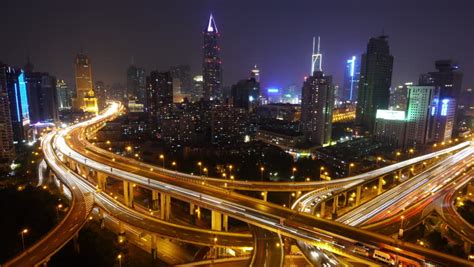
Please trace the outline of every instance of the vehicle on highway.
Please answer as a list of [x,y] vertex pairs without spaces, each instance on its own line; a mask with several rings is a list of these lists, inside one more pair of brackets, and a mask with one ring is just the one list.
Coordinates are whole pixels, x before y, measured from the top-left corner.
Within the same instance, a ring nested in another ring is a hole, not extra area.
[[375,259],[391,265],[395,265],[395,261],[391,256],[391,255],[385,252],[378,250],[374,250],[373,257]]

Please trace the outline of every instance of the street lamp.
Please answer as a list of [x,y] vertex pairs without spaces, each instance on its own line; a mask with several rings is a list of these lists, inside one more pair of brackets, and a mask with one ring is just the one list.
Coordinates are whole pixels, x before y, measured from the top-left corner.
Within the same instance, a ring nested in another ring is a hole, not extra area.
[[263,174],[265,169],[262,165],[262,167],[260,167],[261,175],[261,181],[263,181]]
[[60,204],[56,206],[57,218],[58,222],[60,218],[59,215],[59,208],[60,210],[63,206],[64,205]]
[[351,172],[352,168],[356,167],[355,166],[355,164],[354,163],[350,163],[349,165],[349,169],[348,176],[351,176]]
[[25,249],[24,235],[28,233],[28,229],[24,228],[26,229],[24,229],[20,232],[22,244],[23,252]]
[[172,165],[174,168],[177,173],[177,165],[175,161],[174,162],[173,160]]
[[233,175],[232,174],[233,165],[230,165],[228,166],[229,170],[229,175]]
[[199,161],[197,164],[199,166],[200,172],[201,177],[202,175],[202,162]]
[[206,177],[208,173],[208,169],[205,167],[204,166],[203,170],[205,174]]
[[398,236],[399,234],[399,238],[400,240],[403,236],[403,222],[405,217],[403,215],[400,217],[401,219],[400,227],[399,232]]
[[119,262],[119,267],[123,266],[122,265],[122,261],[123,255],[121,254],[120,253],[117,257],[117,258]]
[[161,153],[159,157],[162,161],[162,166],[164,170],[165,167],[165,161],[163,153],[162,155]]
[[294,178],[295,177],[295,173],[297,170],[296,166],[295,168],[294,166],[292,169],[292,177]]

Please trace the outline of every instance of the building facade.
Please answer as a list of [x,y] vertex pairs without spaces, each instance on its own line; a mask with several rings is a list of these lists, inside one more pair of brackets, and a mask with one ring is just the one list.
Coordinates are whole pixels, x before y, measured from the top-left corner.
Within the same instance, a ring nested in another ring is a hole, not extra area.
[[77,54],[75,61],[75,68],[76,90],[76,96],[73,102],[73,107],[77,110],[81,110],[85,112],[96,113],[98,112],[97,101],[93,88],[92,74],[91,65],[90,59],[86,55],[82,54]]
[[248,111],[254,110],[259,104],[260,100],[260,84],[254,78],[247,79],[241,80],[236,84],[232,86],[231,91],[231,95],[232,103],[235,108],[240,108],[244,109]]
[[55,77],[51,76],[48,73],[32,72],[27,74],[26,78],[29,101],[30,122],[33,124],[40,122],[54,122],[58,121],[58,112],[59,108],[58,101],[56,84],[57,82]]
[[346,61],[346,65],[344,77],[344,82],[341,94],[339,94],[338,100],[343,101],[349,101],[353,102],[357,101],[357,97],[359,84],[360,74],[360,63],[356,56],[351,56],[353,57]]
[[146,78],[145,69],[141,68],[131,65],[127,70],[127,99],[135,103],[145,105],[146,99]]
[[406,146],[415,147],[420,145],[424,145],[430,142],[430,130],[431,126],[434,122],[434,117],[430,114],[438,107],[439,95],[439,89],[433,86],[408,86],[408,95],[407,114],[406,121],[407,119],[406,138]]
[[307,78],[303,85],[302,91],[301,120],[302,131],[310,143],[322,146],[330,143],[332,128],[332,116],[334,105],[334,89],[332,83],[332,76],[326,76],[320,71],[315,71],[312,76]]
[[72,100],[74,96],[72,91],[70,87],[68,86],[64,80],[57,80],[56,86],[58,102],[59,110],[68,110],[72,108]]
[[372,134],[375,126],[376,114],[376,109],[387,109],[389,104],[391,80],[392,76],[393,60],[393,56],[390,55],[390,51],[387,36],[378,36],[370,39],[368,44],[366,53],[362,54],[361,62],[360,77],[357,102],[355,135]]

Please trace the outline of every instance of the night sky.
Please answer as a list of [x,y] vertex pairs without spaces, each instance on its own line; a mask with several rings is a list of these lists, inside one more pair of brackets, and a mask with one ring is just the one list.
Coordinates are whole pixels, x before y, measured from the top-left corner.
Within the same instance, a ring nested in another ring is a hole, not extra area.
[[240,1],[221,0],[207,1],[189,0],[157,1],[83,0],[77,1],[23,0],[19,1],[2,1],[0,9],[0,61],[17,66],[23,66],[29,53],[36,71],[46,71],[73,85],[74,56],[82,49],[92,59],[94,81],[102,80],[108,84],[125,83],[125,72],[133,57],[137,66],[144,67],[148,73],[151,69],[166,70],[172,65],[190,64],[193,74],[200,74],[202,54],[202,32],[206,26],[209,13],[213,13],[220,32],[225,85],[230,85],[247,76],[254,63],[260,66],[263,86],[283,87],[293,83],[301,86],[303,77],[309,74],[312,40],[313,35],[321,35],[323,58],[323,69],[325,73],[334,75],[336,83],[342,83],[345,60],[355,54],[359,55],[365,50],[369,37],[381,34],[383,29],[388,36],[394,61],[393,86],[408,81],[417,81],[420,73],[434,70],[434,60],[448,58],[457,59],[465,75],[463,87],[474,87],[474,0],[344,0],[322,1],[318,0]]

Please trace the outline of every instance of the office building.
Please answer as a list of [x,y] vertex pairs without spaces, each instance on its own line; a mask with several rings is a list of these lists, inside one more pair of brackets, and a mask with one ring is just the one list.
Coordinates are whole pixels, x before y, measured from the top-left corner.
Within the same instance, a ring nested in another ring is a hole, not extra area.
[[383,110],[379,109],[376,113],[376,126],[374,134],[376,140],[382,143],[390,145],[397,148],[404,147],[405,141],[406,122],[406,118],[405,111],[391,110]]
[[68,110],[72,108],[72,100],[74,96],[74,93],[64,80],[57,80],[56,86],[59,110]]
[[194,102],[199,101],[203,96],[203,76],[201,75],[197,75],[193,77],[193,81],[192,90],[190,93],[190,100]]
[[408,87],[409,86],[413,85],[414,84],[410,82],[411,83],[405,83],[404,85],[394,86],[392,89],[391,87],[389,105],[389,109],[394,110],[399,110],[404,111],[407,109],[407,105]]
[[75,66],[76,88],[76,97],[73,102],[73,107],[77,110],[81,110],[85,112],[96,113],[98,112],[97,101],[93,88],[92,75],[91,64],[90,60],[86,55],[82,54],[77,54],[75,61]]
[[222,74],[220,52],[220,48],[218,43],[220,35],[214,19],[211,13],[208,24],[204,32],[204,41],[203,50],[204,54],[203,61],[203,94],[205,100],[213,100],[222,98]]
[[254,110],[258,105],[260,101],[260,84],[254,78],[247,79],[241,80],[236,84],[232,86],[231,91],[231,96],[233,107],[237,108],[241,108],[249,111]]
[[326,76],[320,71],[315,71],[312,76],[309,76],[304,83],[302,88],[301,119],[302,132],[303,132],[310,143],[320,146],[329,144],[331,139],[332,123],[332,115],[334,104],[334,88],[332,84],[332,76]]
[[59,108],[56,84],[57,82],[55,77],[51,76],[47,73],[33,72],[29,72],[26,76],[26,81],[29,100],[29,105],[30,121],[32,125],[39,122],[54,122],[58,121],[58,112]]
[[12,124],[12,117],[10,108],[10,104],[8,91],[8,87],[12,86],[11,82],[12,82],[10,75],[11,75],[11,70],[9,70],[10,67],[0,63],[0,167],[3,169],[7,169],[10,164],[15,158],[14,136]]
[[135,102],[133,103],[145,105],[146,97],[146,77],[145,70],[141,68],[131,65],[127,70],[127,100]]
[[27,141],[27,131],[30,124],[29,102],[28,97],[28,93],[25,74],[22,70],[18,70],[10,66],[0,63],[0,83],[3,91],[7,93],[9,106],[10,121],[13,132],[13,137],[14,143],[22,143]]
[[368,44],[366,53],[363,54],[361,60],[360,77],[357,102],[356,115],[356,120],[355,135],[372,134],[375,126],[376,114],[376,109],[387,109],[389,104],[391,80],[392,76],[393,60],[393,56],[390,55],[390,51],[387,36],[378,36],[370,39]]
[[414,147],[426,144],[430,142],[430,130],[435,118],[431,114],[438,108],[439,94],[439,89],[433,86],[408,86],[408,95],[407,114],[406,139],[405,146]]
[[429,140],[433,142],[443,142],[448,141],[451,139],[454,127],[456,110],[456,100],[452,98],[440,98],[434,100],[434,104],[431,108],[430,113],[431,118],[430,121],[431,122],[429,130]]
[[360,63],[356,56],[352,56],[352,58],[347,60],[346,65],[344,76],[344,82],[342,90],[338,100],[343,101],[349,101],[353,102],[357,101],[357,97],[359,84],[360,74]]
[[440,98],[450,98],[459,99],[462,87],[463,73],[459,69],[459,65],[452,60],[437,60],[435,63],[436,72],[431,72],[421,75],[419,83],[421,85],[428,85],[435,86],[440,88]]

